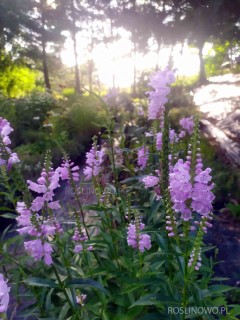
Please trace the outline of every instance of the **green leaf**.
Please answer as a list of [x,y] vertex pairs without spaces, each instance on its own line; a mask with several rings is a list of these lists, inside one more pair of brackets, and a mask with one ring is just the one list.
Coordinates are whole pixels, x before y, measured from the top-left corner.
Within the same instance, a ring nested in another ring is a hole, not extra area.
[[60,287],[53,281],[48,279],[39,278],[37,277],[33,277],[31,278],[30,278],[24,281],[27,284],[31,286],[35,286],[51,288],[56,288]]
[[99,211],[101,212],[102,210],[103,212],[103,208],[96,204],[91,204],[93,205],[86,205],[82,206],[83,211],[84,210]]
[[[6,207],[0,207],[0,211],[10,211],[14,212],[14,210],[10,208]],[[2,216],[1,214],[0,216]]]
[[11,219],[16,219],[17,215],[12,213],[3,213],[5,214],[1,214],[0,217]]
[[235,287],[220,284],[218,285],[213,285],[208,288],[210,292],[214,294],[215,293],[221,293],[233,290],[236,290],[236,288],[233,288]]
[[230,279],[231,278],[221,277],[214,277],[210,280],[215,281],[226,281]]
[[66,282],[66,287],[81,287],[86,288],[86,286],[94,288],[99,290],[107,294],[107,292],[105,288],[98,282],[94,280],[88,279],[71,279]]
[[66,318],[66,316],[68,312],[70,307],[68,302],[66,302],[63,306],[61,310],[59,315],[58,320],[65,320]]
[[152,313],[145,315],[142,317],[138,319],[141,320],[161,320],[159,319],[164,320],[169,320],[169,316],[165,316],[159,313]]
[[142,305],[157,305],[162,304],[175,305],[180,305],[180,302],[177,301],[167,296],[165,296],[157,294],[148,294],[138,300],[131,305],[130,308],[135,306]]

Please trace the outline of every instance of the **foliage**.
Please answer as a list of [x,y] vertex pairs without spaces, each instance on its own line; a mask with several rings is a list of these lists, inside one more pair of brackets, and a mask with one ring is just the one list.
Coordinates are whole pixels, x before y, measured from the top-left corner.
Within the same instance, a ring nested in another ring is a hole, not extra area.
[[91,140],[91,136],[97,134],[102,126],[101,113],[101,100],[92,95],[81,96],[73,94],[69,94],[68,97],[59,102],[60,105],[57,111],[52,113],[49,120],[52,125],[52,136],[71,157],[75,160],[81,155]]
[[228,203],[226,207],[228,208],[235,218],[240,218],[240,205],[236,203]]
[[[92,182],[90,187],[94,191],[94,199],[88,204],[82,204],[81,191],[90,186],[79,176],[79,168],[72,163],[65,154],[62,166],[53,170],[48,152],[40,178],[35,182],[28,180],[28,188],[15,170],[12,178],[6,174],[6,166],[2,165],[3,175],[2,186],[6,196],[16,188],[22,191],[19,197],[24,203],[18,202],[16,207],[18,224],[20,235],[2,239],[0,246],[2,269],[12,288],[12,295],[16,297],[16,303],[30,301],[17,315],[23,318],[32,317],[43,319],[132,319],[180,319],[185,320],[188,316],[202,318],[201,314],[186,316],[186,312],[178,313],[188,307],[209,308],[214,307],[218,309],[217,319],[228,319],[227,315],[219,314],[220,307],[227,308],[228,304],[226,293],[237,289],[222,284],[223,279],[213,279],[214,262],[212,257],[206,258],[206,253],[213,249],[204,245],[203,237],[207,227],[211,227],[212,213],[204,213],[201,206],[191,211],[192,219],[184,218],[184,211],[173,206],[183,194],[180,184],[189,181],[188,186],[197,185],[204,189],[204,205],[211,199],[210,168],[203,171],[199,143],[199,129],[197,120],[193,123],[192,119],[185,119],[193,132],[186,149],[182,140],[169,137],[169,124],[168,109],[164,110],[164,122],[160,132],[162,147],[158,147],[159,143],[156,139],[160,124],[159,118],[141,128],[128,123],[129,131],[123,134],[125,118],[119,118],[116,124],[116,109],[110,108],[102,103],[106,115],[104,124],[105,130],[101,147],[97,143],[97,136],[93,140],[92,149],[87,154],[86,166],[84,170],[85,180],[90,178]],[[64,122],[72,120],[69,129],[76,130],[75,123],[81,120],[83,127],[85,119],[78,109],[85,105],[90,106],[88,97],[72,97],[73,104],[66,110]],[[61,200],[52,199],[62,179],[67,181],[71,196],[71,201]],[[232,319],[237,319],[240,313],[239,306],[232,304],[230,310]],[[209,311],[203,316],[207,319],[216,319],[215,314]],[[157,182],[154,189],[146,183],[151,181],[153,176]],[[26,254],[21,244],[25,233],[24,246],[30,256]],[[144,132],[151,130],[153,134],[146,138]],[[17,199],[12,195],[9,199],[16,205]],[[171,312],[172,308],[179,308],[177,312]],[[11,182],[13,189],[8,187]],[[175,170],[178,164],[179,171]]]

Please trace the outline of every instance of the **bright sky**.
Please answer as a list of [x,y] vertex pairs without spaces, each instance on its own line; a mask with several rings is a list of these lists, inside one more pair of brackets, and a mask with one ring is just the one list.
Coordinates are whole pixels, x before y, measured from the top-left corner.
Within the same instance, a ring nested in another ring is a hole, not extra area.
[[[96,46],[93,51],[93,58],[97,69],[99,80],[108,87],[112,87],[112,82],[113,74],[115,74],[116,86],[121,88],[128,87],[133,83],[133,58],[131,52],[132,44],[129,38],[129,33],[124,30],[120,30],[121,39],[112,44],[108,45],[108,47],[103,43]],[[198,73],[199,65],[198,51],[194,48],[189,48],[185,43],[183,50],[183,55],[181,55],[181,44],[175,46],[173,52],[174,68],[178,68],[178,75],[192,76]],[[138,72],[148,69],[153,69],[156,65],[157,57],[156,48],[152,45],[149,52],[145,55],[141,54],[136,54],[136,65]],[[78,47],[77,47],[79,59],[78,64],[85,64],[89,58],[89,54],[87,49],[89,42],[86,32],[85,34],[79,34],[77,39]],[[74,65],[74,58],[71,40],[69,37],[65,44],[65,47],[61,54],[61,57],[64,64],[70,67]],[[162,68],[168,64],[168,59],[170,51],[170,48],[163,48],[159,56],[159,67]],[[205,53],[211,49],[209,45],[204,49]]]

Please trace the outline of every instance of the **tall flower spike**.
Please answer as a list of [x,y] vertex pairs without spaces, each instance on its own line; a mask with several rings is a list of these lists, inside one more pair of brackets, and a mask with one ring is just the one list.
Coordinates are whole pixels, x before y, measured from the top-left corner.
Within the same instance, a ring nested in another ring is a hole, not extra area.
[[149,98],[148,115],[148,119],[150,120],[159,119],[163,114],[164,110],[164,106],[168,101],[167,96],[170,92],[170,90],[169,85],[175,81],[174,72],[171,71],[167,69],[163,70],[165,71],[159,71],[152,75],[150,79],[149,85],[155,90],[153,91],[148,91]]
[[10,289],[7,285],[7,283],[4,279],[2,274],[0,274],[0,313],[6,312],[8,308],[9,300],[9,293]]
[[[187,132],[190,136],[193,132],[194,124],[193,116],[190,117],[186,118],[184,118],[180,119],[179,123],[180,125],[183,129],[184,130],[181,134],[180,132],[180,137],[185,136],[185,135]],[[183,133],[184,132],[185,132],[185,134]]]
[[148,157],[149,153],[148,148],[147,146],[145,146],[141,147],[138,151],[138,165],[142,171],[145,167],[146,167],[148,159]]
[[102,169],[101,166],[103,162],[103,158],[105,154],[104,149],[98,150],[96,143],[93,143],[93,145],[90,151],[86,153],[86,166],[83,171],[83,172],[85,176],[85,180],[90,180],[93,176],[95,177],[99,175]]
[[182,215],[181,217],[186,221],[187,221],[191,218],[192,214],[191,210],[187,207],[186,202],[191,196],[192,186],[190,180],[191,179],[190,172],[190,168],[186,162],[185,164],[181,158],[175,165],[173,169],[172,173],[170,173],[170,188],[169,186],[172,202],[174,203],[173,208],[176,212],[180,212]]
[[136,220],[129,223],[127,235],[127,241],[128,245],[135,249],[137,249],[138,248],[140,252],[144,252],[145,250],[149,250],[151,247],[151,239],[149,235],[141,232],[144,228],[146,224],[142,223],[137,211],[134,210],[135,219]]
[[0,118],[0,166],[3,165],[7,165],[8,169],[11,169],[12,165],[16,163],[20,162],[20,161],[16,153],[12,153],[10,148],[9,147],[10,143],[11,145],[11,139],[10,141],[9,135],[13,130],[11,127],[9,122],[5,119],[1,117]]
[[61,166],[56,169],[56,172],[58,172],[61,179],[64,180],[70,180],[70,175],[71,175],[74,181],[79,181],[79,167],[74,165],[75,164],[68,159],[63,159]]

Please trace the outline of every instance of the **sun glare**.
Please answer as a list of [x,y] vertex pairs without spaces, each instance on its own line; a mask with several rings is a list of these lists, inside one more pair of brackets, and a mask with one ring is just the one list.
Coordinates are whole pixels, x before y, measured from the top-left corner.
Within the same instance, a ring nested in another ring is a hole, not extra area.
[[[156,67],[157,59],[157,54],[154,45],[151,46],[149,52],[144,55],[138,52],[135,57],[133,57],[132,48],[132,42],[130,41],[128,32],[121,32],[121,38],[113,43],[106,45],[102,43],[95,47],[92,54],[100,82],[108,87],[129,88],[133,82],[134,64],[135,64],[138,75],[145,70],[151,70]],[[199,60],[197,50],[198,49],[190,48],[185,44],[182,50],[181,45],[176,45],[172,53],[174,66],[178,71],[178,75],[187,76],[192,76],[198,73],[199,67]],[[87,38],[79,35],[78,42],[78,63],[83,64],[87,62],[89,58],[89,54],[87,50],[88,42]],[[74,57],[72,47],[72,42],[70,38],[68,38],[65,44],[65,48],[61,53],[61,57],[64,64],[70,67],[74,66]],[[158,64],[160,69],[168,65],[169,60],[170,48],[166,47],[160,51]]]

